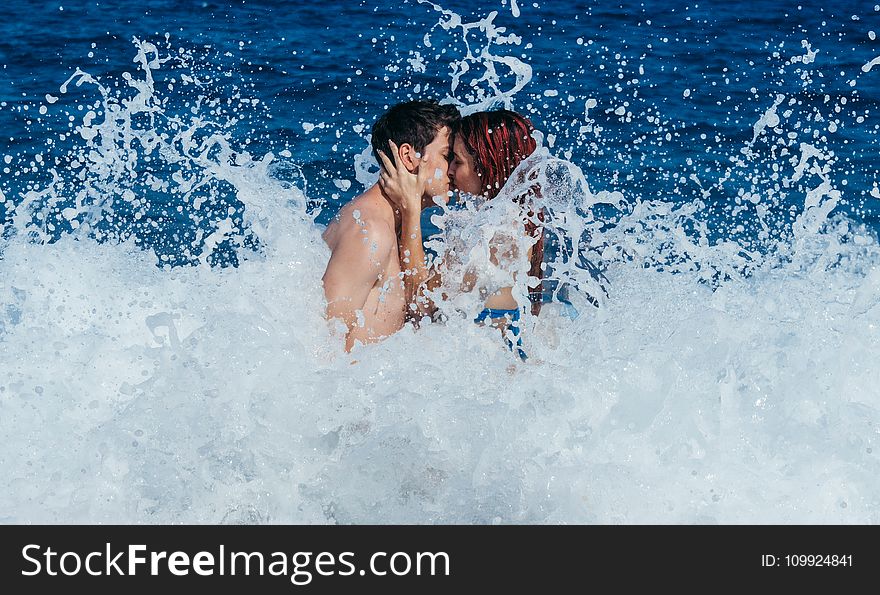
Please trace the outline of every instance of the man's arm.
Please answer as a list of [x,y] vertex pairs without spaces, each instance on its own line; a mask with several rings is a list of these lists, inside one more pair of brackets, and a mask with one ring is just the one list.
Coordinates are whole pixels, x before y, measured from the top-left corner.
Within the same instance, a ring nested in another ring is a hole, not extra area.
[[384,270],[391,250],[397,245],[392,230],[383,230],[381,223],[367,221],[361,229],[368,233],[344,233],[333,251],[323,278],[324,290],[327,301],[327,319],[338,318],[343,320],[348,330],[346,334],[345,350],[350,352],[356,340],[365,343],[374,341],[378,338],[366,322],[362,310],[370,291]]

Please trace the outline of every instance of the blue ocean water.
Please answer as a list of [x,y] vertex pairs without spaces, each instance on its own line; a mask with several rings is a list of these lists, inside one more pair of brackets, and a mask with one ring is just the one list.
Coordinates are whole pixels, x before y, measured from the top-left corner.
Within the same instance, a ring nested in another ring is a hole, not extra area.
[[[595,184],[635,196],[689,200],[702,192],[691,176],[701,178],[703,188],[720,179],[752,135],[752,126],[778,93],[795,102],[789,120],[804,119],[798,143],[815,130],[805,119],[816,106],[846,120],[822,145],[840,161],[832,173],[833,185],[843,193],[839,208],[875,226],[878,202],[867,195],[876,180],[876,126],[869,123],[878,101],[878,78],[859,69],[875,57],[877,42],[868,36],[879,16],[870,2],[764,2],[747,3],[631,2],[546,2],[517,4],[517,17],[506,3],[478,8],[467,2],[448,2],[442,7],[473,21],[497,10],[494,24],[523,39],[514,54],[532,67],[532,80],[513,100],[513,106],[530,116],[539,128],[556,137],[554,148],[584,167]],[[5,153],[25,162],[67,118],[37,114],[40,104],[77,68],[108,77],[131,69],[132,38],[159,43],[168,35],[172,46],[195,50],[200,56],[199,69],[232,71],[228,85],[242,87],[261,107],[233,128],[235,137],[254,154],[289,150],[323,222],[358,191],[359,184],[342,191],[332,180],[352,180],[352,159],[365,148],[370,124],[389,104],[425,95],[441,99],[450,94],[450,63],[467,51],[462,39],[441,37],[435,48],[424,47],[424,34],[437,30],[438,10],[416,0],[402,3],[352,2],[339,11],[301,2],[245,2],[227,5],[208,2],[9,2],[2,7],[3,26],[0,123],[8,138]],[[732,235],[753,216],[730,217],[732,191],[723,186],[711,190],[706,202],[721,235]],[[160,250],[174,252],[175,244],[155,229],[135,232]],[[731,174],[748,179],[759,190],[772,181],[746,166]],[[14,197],[34,177],[6,177],[4,194]],[[595,123],[587,137],[581,132],[585,101],[592,97],[599,107],[588,115]],[[804,40],[818,52],[811,64],[790,63],[792,57],[804,53]]]
[[[879,522],[878,462],[880,321],[878,131],[880,7],[872,2],[560,2],[366,1],[335,6],[296,2],[9,2],[0,5],[0,223],[0,425],[2,522],[597,522],[602,523]],[[528,363],[514,362],[498,340],[463,318],[399,333],[379,344],[342,354],[338,331],[325,323],[319,279],[328,256],[319,229],[372,179],[367,137],[374,118],[395,102],[427,95],[471,109],[508,105],[533,119],[549,152],[581,169],[591,191],[571,198],[554,267],[569,276],[581,315],[572,321],[552,307],[522,324]],[[590,289],[597,269],[604,275],[602,292]]]

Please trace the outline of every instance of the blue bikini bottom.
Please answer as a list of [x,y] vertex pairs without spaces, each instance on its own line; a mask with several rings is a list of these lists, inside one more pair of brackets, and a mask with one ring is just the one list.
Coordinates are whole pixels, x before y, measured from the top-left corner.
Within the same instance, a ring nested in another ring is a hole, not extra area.
[[509,337],[505,337],[506,343],[512,352],[516,346],[516,353],[522,361],[526,361],[527,357],[522,348],[522,341],[520,336],[520,329],[518,323],[520,319],[520,313],[519,309],[502,309],[484,308],[474,320],[475,323],[481,324],[488,319],[492,320],[497,319],[507,319],[507,325],[505,331],[509,331],[516,340],[515,344]]

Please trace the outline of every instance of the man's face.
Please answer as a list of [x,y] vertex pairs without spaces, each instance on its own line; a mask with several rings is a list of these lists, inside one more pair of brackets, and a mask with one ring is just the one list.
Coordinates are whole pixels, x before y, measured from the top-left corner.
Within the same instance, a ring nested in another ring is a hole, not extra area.
[[425,147],[423,156],[425,161],[419,165],[427,168],[428,180],[422,202],[428,205],[433,204],[432,197],[439,196],[444,204],[448,201],[449,182],[447,174],[448,163],[447,158],[450,151],[449,141],[450,137],[450,129],[444,125],[439,131],[432,142]]

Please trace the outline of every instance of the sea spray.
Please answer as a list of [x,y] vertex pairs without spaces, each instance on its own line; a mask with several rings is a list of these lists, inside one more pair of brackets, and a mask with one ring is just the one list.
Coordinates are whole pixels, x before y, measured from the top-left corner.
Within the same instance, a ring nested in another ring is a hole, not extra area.
[[[380,343],[343,353],[339,325],[324,321],[320,279],[329,254],[309,211],[303,171],[281,151],[251,152],[241,120],[264,113],[226,79],[209,80],[167,43],[136,41],[130,77],[77,74],[46,110],[72,110],[73,127],[41,157],[22,157],[18,184],[4,185],[5,204],[14,205],[0,259],[0,435],[3,441],[0,517],[4,522],[287,523],[879,523],[877,478],[880,294],[876,232],[855,218],[840,176],[852,178],[833,135],[857,124],[852,94],[794,96],[772,84],[754,91],[755,117],[741,127],[742,141],[708,172],[681,159],[652,172],[666,191],[648,193],[634,164],[687,132],[655,107],[649,113],[632,93],[652,90],[636,82],[640,62],[626,55],[606,61],[625,74],[614,102],[599,93],[573,98],[571,119],[544,118],[547,143],[523,171],[560,172],[513,180],[503,196],[515,196],[539,182],[550,228],[561,248],[548,256],[548,277],[569,286],[577,317],[555,300],[523,324],[524,363],[507,349],[496,330],[475,325],[467,315],[480,304],[470,294],[444,305],[447,321],[404,330]],[[505,276],[485,255],[496,231],[509,232],[516,210],[501,202],[492,208],[449,213],[435,241],[439,258],[459,228],[471,263]],[[472,89],[464,73],[456,90],[462,106],[493,102],[539,113],[557,97],[530,86]],[[798,88],[817,84],[824,46],[814,40],[792,51],[766,50]],[[450,61],[425,52],[427,66],[447,67]],[[599,175],[608,159],[617,159],[616,177]],[[633,133],[621,147],[611,123]],[[490,71],[477,51],[470,72]],[[525,277],[496,279],[519,285],[521,298]],[[597,45],[578,44],[589,59]]]

